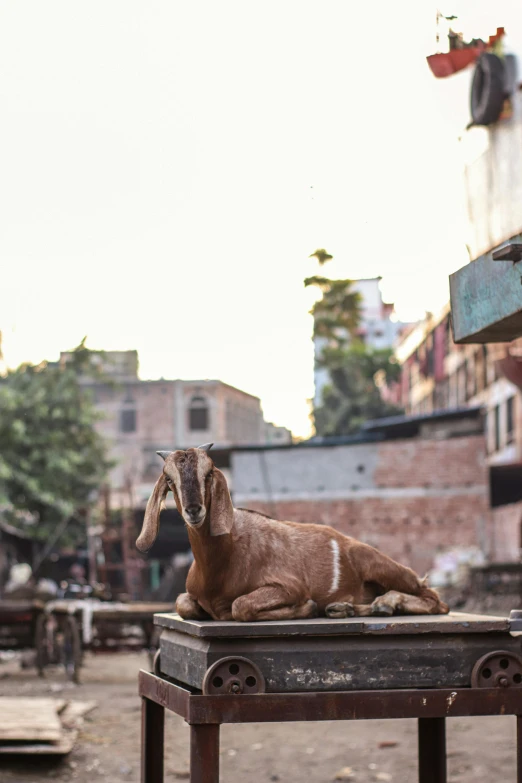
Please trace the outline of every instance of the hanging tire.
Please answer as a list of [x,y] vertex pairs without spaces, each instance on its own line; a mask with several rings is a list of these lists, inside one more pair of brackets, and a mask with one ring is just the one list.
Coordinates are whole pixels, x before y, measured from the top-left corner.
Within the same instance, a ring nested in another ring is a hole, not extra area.
[[471,89],[471,114],[474,125],[487,126],[495,123],[500,117],[506,96],[505,89],[505,70],[503,61],[496,55],[489,53],[483,53],[477,61],[473,77]]

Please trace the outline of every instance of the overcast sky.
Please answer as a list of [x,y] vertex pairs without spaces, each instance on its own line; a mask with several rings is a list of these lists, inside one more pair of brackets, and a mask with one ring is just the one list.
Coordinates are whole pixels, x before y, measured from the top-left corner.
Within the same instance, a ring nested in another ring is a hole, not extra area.
[[448,273],[467,261],[456,135],[468,113],[466,95],[458,117],[447,108],[450,88],[433,79],[424,58],[435,49],[435,6],[428,2],[285,0],[198,2],[113,0],[74,2],[0,0],[0,256],[2,263],[0,322],[7,364],[55,358],[87,335],[90,348],[139,349],[141,378],[219,378],[261,397],[266,418],[304,435],[309,430],[307,398],[313,395],[312,294],[304,291],[302,279],[317,270],[308,255],[322,245],[336,258],[324,272],[349,278],[382,275],[382,290],[403,319],[416,317],[445,303]]

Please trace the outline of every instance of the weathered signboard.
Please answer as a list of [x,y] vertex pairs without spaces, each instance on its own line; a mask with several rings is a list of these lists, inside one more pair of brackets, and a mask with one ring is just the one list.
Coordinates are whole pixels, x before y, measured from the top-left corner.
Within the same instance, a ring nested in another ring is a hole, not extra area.
[[450,292],[453,330],[455,343],[485,343],[508,342],[522,336],[522,244],[513,243],[481,257],[462,268],[450,276]]

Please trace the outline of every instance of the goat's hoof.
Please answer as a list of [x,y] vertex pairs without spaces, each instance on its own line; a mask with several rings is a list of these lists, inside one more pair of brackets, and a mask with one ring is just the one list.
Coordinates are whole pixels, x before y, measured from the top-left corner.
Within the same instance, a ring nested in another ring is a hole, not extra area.
[[374,603],[371,607],[371,616],[379,616],[388,617],[394,615],[394,608],[388,604],[384,603]]
[[326,606],[325,612],[326,616],[332,619],[342,619],[355,616],[355,610],[353,604],[346,602],[335,602],[337,603],[332,603]]

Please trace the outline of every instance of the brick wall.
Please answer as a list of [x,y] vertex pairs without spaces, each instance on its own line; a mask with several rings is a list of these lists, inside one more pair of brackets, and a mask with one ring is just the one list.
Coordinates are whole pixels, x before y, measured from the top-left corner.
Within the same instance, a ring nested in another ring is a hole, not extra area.
[[[491,555],[491,514],[489,506],[489,484],[483,435],[474,435],[444,440],[424,440],[416,438],[367,445],[363,456],[360,446],[351,446],[292,449],[263,452],[266,473],[271,487],[270,494],[263,490],[263,475],[256,475],[259,459],[255,452],[233,460],[234,485],[239,491],[234,498],[235,505],[256,509],[280,519],[328,524],[342,532],[372,545],[422,574],[432,567],[434,555],[439,551],[456,546],[478,545],[487,555]],[[335,453],[335,481],[328,485],[328,476],[320,475]],[[360,485],[353,484],[354,466],[366,465]],[[296,484],[296,462],[303,477],[303,487]],[[249,495],[248,486],[257,490]],[[317,487],[319,481],[323,482],[321,492]]]
[[433,439],[413,439],[393,441],[378,444],[378,462],[374,475],[375,483],[379,486],[393,487],[412,486],[423,487],[468,486],[479,483],[488,484],[488,468],[485,449],[485,442],[483,436],[467,436],[441,440]]
[[461,496],[447,498],[373,499],[326,501],[301,501],[277,502],[274,508],[271,504],[253,500],[248,507],[288,520],[328,524],[343,533],[370,544],[402,563],[410,566],[422,575],[433,566],[433,557],[438,551],[456,546],[478,545],[487,550],[489,546],[488,533],[489,511],[485,498]]

